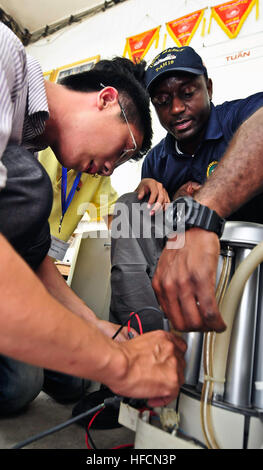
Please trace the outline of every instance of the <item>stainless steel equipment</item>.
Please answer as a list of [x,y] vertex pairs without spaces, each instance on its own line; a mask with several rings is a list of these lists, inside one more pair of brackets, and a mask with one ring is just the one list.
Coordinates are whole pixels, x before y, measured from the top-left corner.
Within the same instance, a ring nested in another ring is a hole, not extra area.
[[[229,418],[229,426],[233,423],[232,433],[236,432],[235,426],[237,421],[236,416],[240,414],[240,441],[238,445],[245,447],[249,444],[252,449],[254,439],[249,431],[249,422],[256,424],[257,432],[257,442],[263,442],[263,424],[260,418],[263,408],[263,265],[258,265],[246,282],[233,322],[230,329],[231,333],[228,343],[224,345],[224,355],[227,349],[227,359],[224,379],[216,388],[213,376],[210,381],[211,387],[211,408],[222,408]],[[257,245],[263,241],[263,225],[239,222],[227,222],[221,240],[221,253],[218,266],[217,281],[217,289],[225,290],[237,269]],[[203,337],[200,333],[189,333],[184,335],[188,345],[186,360],[187,365],[185,373],[186,381],[182,391],[189,402],[191,395],[194,400],[198,400],[202,403],[203,398],[204,376],[204,355],[207,351]],[[191,434],[187,421],[187,412],[182,406],[183,402],[180,398],[184,431]],[[209,411],[216,416],[219,416],[219,412]],[[251,423],[250,429],[254,428]],[[200,439],[199,433],[196,438]]]
[[258,312],[256,329],[255,348],[254,373],[253,377],[252,392],[252,406],[258,409],[263,410],[263,268],[261,265],[259,279],[258,304]]

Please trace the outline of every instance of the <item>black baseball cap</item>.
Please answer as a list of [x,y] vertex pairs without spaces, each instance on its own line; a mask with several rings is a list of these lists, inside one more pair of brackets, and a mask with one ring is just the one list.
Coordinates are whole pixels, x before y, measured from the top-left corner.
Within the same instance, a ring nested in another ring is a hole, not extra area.
[[145,73],[145,83],[147,90],[152,85],[154,81],[162,75],[174,71],[183,71],[195,74],[200,75],[204,74],[207,79],[207,70],[203,63],[201,58],[194,49],[188,46],[184,47],[174,47],[166,49],[156,56],[148,67]]

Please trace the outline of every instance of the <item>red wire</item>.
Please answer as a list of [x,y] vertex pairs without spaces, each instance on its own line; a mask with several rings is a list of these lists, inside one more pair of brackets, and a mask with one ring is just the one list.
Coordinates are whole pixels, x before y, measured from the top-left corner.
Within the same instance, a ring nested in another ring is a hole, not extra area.
[[137,320],[139,327],[140,334],[142,335],[143,333],[142,325],[138,314],[136,312],[135,316]]
[[[93,416],[88,425],[88,426],[87,430],[89,431],[92,424],[95,419],[100,412],[101,414],[101,410],[102,412],[104,408],[98,410]],[[132,444],[126,444],[118,446],[111,448],[114,449],[119,449],[128,447],[132,447],[133,449],[134,445]],[[92,450],[92,449],[89,444],[88,438],[88,434],[86,431],[86,435],[85,438],[86,444],[88,449]]]
[[[140,318],[138,314],[134,312],[131,312],[130,315],[131,316],[135,315],[136,318],[138,323],[140,335],[144,334],[143,333],[143,330]],[[89,423],[87,430],[89,431],[90,428],[93,422],[97,416],[104,408],[102,408],[95,413]],[[111,448],[113,449],[119,449],[127,447],[133,447],[133,444],[124,444],[126,445],[122,445]],[[92,449],[91,448],[88,441],[88,434],[86,431],[85,441],[86,439],[86,444],[88,449]],[[131,320],[129,320],[128,325],[128,332],[130,332],[130,324]]]
[[85,435],[85,440],[87,448],[91,450],[91,448],[88,441],[88,436],[87,431]]
[[123,444],[125,445],[120,445],[112,448],[110,449],[115,449],[128,448],[126,447],[133,448],[134,446],[134,444]]
[[[97,416],[98,414],[102,412],[104,408],[102,408],[95,413],[90,421],[87,430],[88,428],[88,432],[93,422]],[[86,433],[86,438],[85,438],[87,447],[88,449],[92,449],[91,448],[88,441],[88,433]]]
[[[138,314],[134,312],[131,312],[130,315],[131,316],[135,315],[136,318],[138,323],[140,335],[144,334],[143,333],[143,330],[140,318]],[[130,332],[130,324],[131,320],[129,320],[128,325],[128,332]]]
[[[87,429],[89,431],[92,424],[95,419],[98,415],[100,413],[105,409],[103,408],[102,408],[95,413],[89,423]],[[130,448],[134,448],[134,444],[123,444],[125,445],[121,445],[113,447],[112,449]],[[86,432],[85,440],[88,449],[92,450],[92,449],[89,444],[88,437],[88,433]],[[149,409],[146,407],[142,408],[138,411],[142,412]],[[150,415],[153,416],[157,414],[152,410],[150,410]]]
[[[130,325],[131,321],[129,320],[127,325],[128,329],[128,332],[130,332]],[[135,314],[135,312],[131,312],[130,315],[131,316]]]

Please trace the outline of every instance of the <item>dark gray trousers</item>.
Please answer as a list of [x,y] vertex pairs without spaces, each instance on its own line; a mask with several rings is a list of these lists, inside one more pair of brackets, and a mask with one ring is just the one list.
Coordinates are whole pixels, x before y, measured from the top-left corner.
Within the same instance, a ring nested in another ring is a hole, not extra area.
[[[0,231],[32,269],[36,270],[47,254],[50,246],[50,233],[48,219],[51,210],[53,199],[53,192],[51,182],[48,175],[42,166],[34,156],[22,147],[9,145],[4,154],[2,160],[7,170],[7,183],[5,188],[0,191]],[[26,364],[0,354],[0,415],[9,415],[22,409],[37,396],[44,386],[50,394],[62,401],[68,397],[80,397],[83,390],[83,380],[78,378],[50,371],[45,371],[41,368]]]
[[[142,323],[144,332],[157,329],[163,329],[163,315],[155,311],[159,306],[151,283],[159,257],[165,244],[163,212],[154,217],[150,217],[146,198],[140,203],[137,197],[137,193],[128,193],[120,197],[115,205],[114,216],[112,224],[111,247],[111,260],[112,264],[111,277],[111,290],[110,321],[121,324],[126,322],[131,312],[138,312]],[[138,332],[138,324],[133,317],[132,325]]]

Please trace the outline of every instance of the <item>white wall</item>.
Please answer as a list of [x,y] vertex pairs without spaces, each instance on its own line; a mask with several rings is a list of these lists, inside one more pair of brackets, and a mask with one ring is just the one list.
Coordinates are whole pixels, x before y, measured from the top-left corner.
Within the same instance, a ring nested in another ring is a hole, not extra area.
[[[167,32],[165,23],[202,8],[208,7],[205,12],[206,24],[206,36],[201,36],[201,24],[197,30],[190,44],[198,51],[207,66],[208,72],[214,83],[214,103],[217,104],[224,101],[246,96],[252,93],[262,90],[263,50],[263,0],[260,0],[260,13],[259,18],[256,22],[256,12],[254,7],[243,26],[237,38],[231,40],[227,36],[213,19],[211,33],[207,34],[211,6],[220,4],[220,0],[129,0],[91,18],[70,26],[48,37],[28,46],[26,50],[40,61],[43,72],[99,54],[103,58],[111,58],[116,55],[122,55],[124,50],[126,37],[134,35],[155,27],[161,25],[159,46],[156,50],[154,43],[145,58],[148,62],[165,47],[174,46],[174,41]],[[112,179],[113,185],[120,194],[135,189],[140,180],[140,173],[141,163],[134,163],[128,162],[114,172]],[[158,121],[153,110],[154,134],[154,144],[158,142],[165,134]]]

